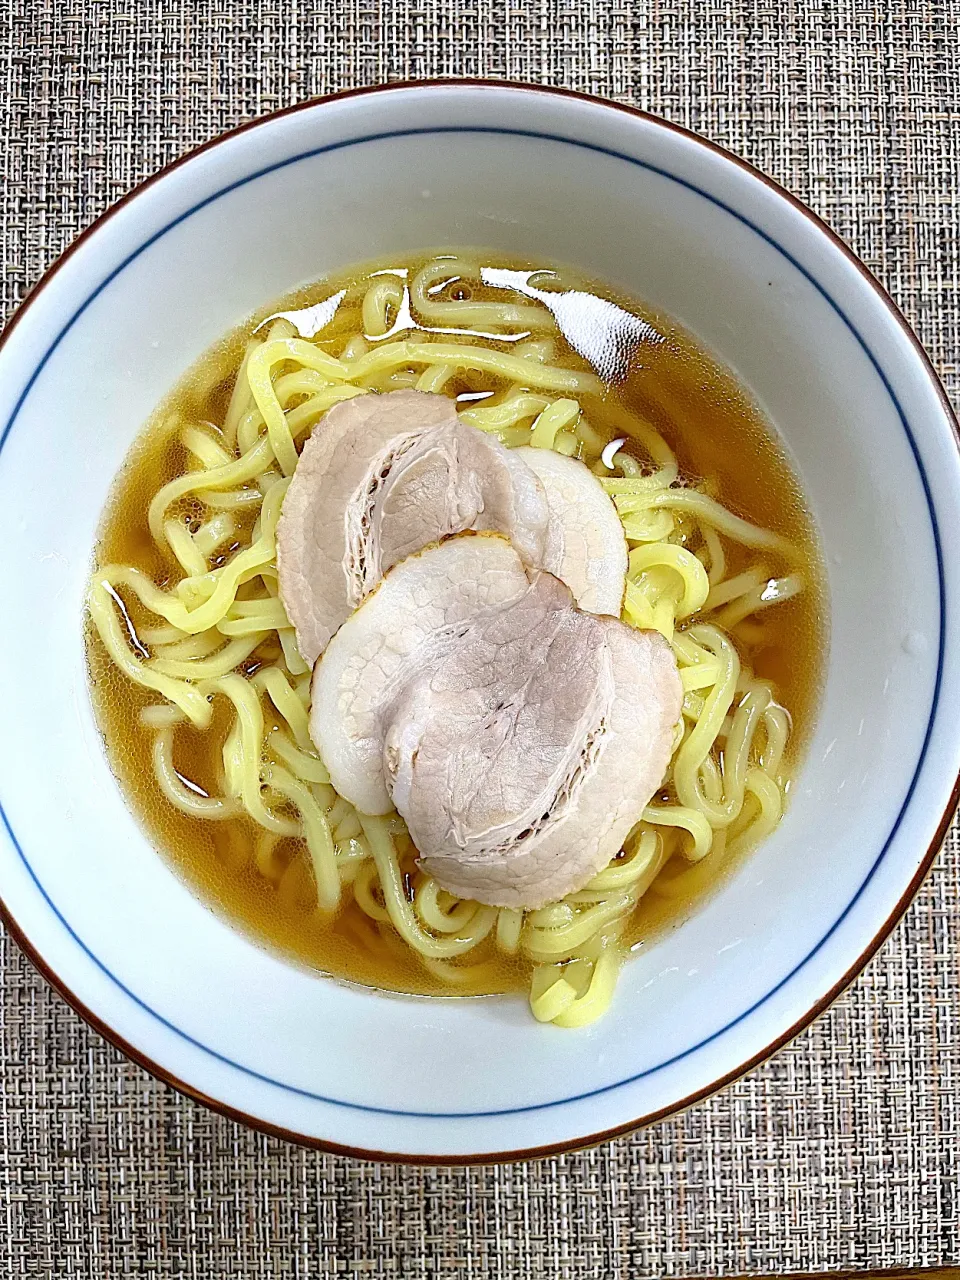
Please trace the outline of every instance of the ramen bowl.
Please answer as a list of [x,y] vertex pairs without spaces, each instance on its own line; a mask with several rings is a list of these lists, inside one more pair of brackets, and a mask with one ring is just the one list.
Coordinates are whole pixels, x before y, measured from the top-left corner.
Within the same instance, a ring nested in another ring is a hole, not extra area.
[[[954,808],[960,755],[960,568],[943,541],[960,502],[960,473],[954,419],[931,367],[890,300],[838,240],[806,208],[740,161],[665,121],[576,95],[496,84],[451,82],[377,89],[296,107],[224,136],[144,184],[88,231],[44,278],[7,332],[0,355],[0,518],[7,604],[0,646],[6,729],[0,740],[0,890],[9,927],[51,982],[106,1037],[159,1077],[236,1119],[297,1141],[375,1158],[449,1162],[507,1159],[585,1145],[676,1112],[733,1079],[793,1037],[852,979],[894,925],[931,864]],[[626,963],[612,1008],[600,1022],[573,1032],[534,1023],[519,996],[451,1000],[387,995],[318,976],[264,951],[201,904],[156,852],[127,807],[109,768],[91,708],[83,645],[84,596],[100,515],[113,478],[151,410],[204,350],[266,301],[352,263],[446,245],[484,245],[505,256],[562,262],[674,316],[743,379],[783,439],[821,532],[829,591],[830,636],[819,715],[782,824],[697,910]]]

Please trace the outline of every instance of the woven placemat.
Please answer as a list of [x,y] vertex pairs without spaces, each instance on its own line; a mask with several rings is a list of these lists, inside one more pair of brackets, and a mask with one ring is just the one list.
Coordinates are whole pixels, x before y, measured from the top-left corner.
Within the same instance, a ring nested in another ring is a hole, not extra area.
[[[859,981],[806,1033],[769,1063],[680,1118],[589,1153],[499,1169],[431,1171],[367,1165],[308,1152],[251,1133],[178,1096],[120,1057],[54,996],[8,939],[0,943],[0,1277],[188,1277],[207,1280],[367,1275],[375,1277],[625,1277],[944,1264],[960,1261],[960,975],[958,968],[960,838],[954,831],[936,870],[902,924]],[[960,11],[952,0],[320,0],[4,0],[0,5],[0,185],[4,312],[8,314],[56,254],[97,214],[147,174],[228,126],[315,94],[388,79],[458,74],[500,76],[568,86],[635,103],[702,132],[752,161],[808,201],[853,246],[905,310],[954,396],[960,393],[958,238],[960,163]]]

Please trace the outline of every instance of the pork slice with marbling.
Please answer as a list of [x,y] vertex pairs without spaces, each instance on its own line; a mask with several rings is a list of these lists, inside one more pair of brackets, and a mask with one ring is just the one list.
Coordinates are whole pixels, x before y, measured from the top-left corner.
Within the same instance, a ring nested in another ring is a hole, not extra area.
[[658,633],[636,631],[612,618],[592,616],[575,608],[569,589],[548,573],[539,573],[522,595],[477,615],[454,641],[428,656],[409,677],[383,722],[385,773],[394,804],[405,819],[424,866],[449,893],[498,906],[536,908],[580,888],[614,857],[664,778],[681,706],[681,687],[671,648]]
[[513,451],[539,478],[544,488],[550,514],[542,567],[561,579],[571,590],[579,608],[592,613],[621,616],[628,563],[628,551],[623,527],[615,506],[598,479],[583,462],[547,449],[524,446]]
[[365,814],[384,814],[394,807],[383,769],[383,726],[391,706],[417,672],[449,648],[476,617],[523,596],[529,585],[522,561],[508,541],[496,535],[466,533],[400,562],[336,633],[313,672],[309,729],[337,791]]
[[467,530],[500,532],[510,539],[528,565],[542,562],[549,514],[543,488],[535,474],[494,439],[457,419],[455,402],[447,397],[410,390],[356,397],[333,407],[318,424],[303,450],[285,498],[277,532],[277,551],[280,594],[305,659],[312,666],[342,623],[377,586],[388,569],[427,546]]

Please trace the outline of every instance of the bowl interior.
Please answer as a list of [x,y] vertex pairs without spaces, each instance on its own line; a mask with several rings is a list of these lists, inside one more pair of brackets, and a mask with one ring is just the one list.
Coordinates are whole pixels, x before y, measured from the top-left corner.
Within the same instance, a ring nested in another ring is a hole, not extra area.
[[[760,1053],[829,991],[880,930],[923,861],[957,773],[957,735],[934,714],[957,680],[937,519],[960,491],[949,421],[920,359],[875,291],[817,225],[744,169],[669,128],[587,102],[508,90],[450,86],[347,99],[285,116],[221,143],[138,195],[96,232],[39,294],[1,353],[4,438],[0,456],[0,529],[14,614],[0,633],[8,729],[0,746],[0,797],[9,831],[0,862],[4,900],[32,944],[82,1003],[145,1057],[195,1090],[259,1121],[329,1143],[430,1157],[508,1151],[573,1141],[676,1105]],[[104,759],[88,697],[79,622],[95,529],[111,480],[152,407],[210,344],[261,304],[299,284],[383,254],[464,245],[568,264],[673,314],[740,374],[784,439],[822,534],[828,569],[831,641],[821,713],[783,825],[694,917],[628,963],[610,1014],[576,1034],[534,1024],[521,999],[429,1000],[382,996],[307,974],[261,951],[198,903],[154,852],[128,812]]]

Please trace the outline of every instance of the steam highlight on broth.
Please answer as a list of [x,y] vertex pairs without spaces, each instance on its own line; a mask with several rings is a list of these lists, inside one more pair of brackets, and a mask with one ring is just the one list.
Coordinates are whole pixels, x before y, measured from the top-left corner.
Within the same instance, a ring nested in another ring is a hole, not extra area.
[[[525,984],[534,1017],[566,1028],[590,1023],[610,1005],[624,956],[647,935],[649,901],[668,917],[671,902],[686,902],[779,823],[790,781],[795,707],[762,667],[772,648],[768,619],[790,613],[806,627],[808,663],[819,641],[816,566],[808,524],[793,522],[806,541],[756,522],[725,504],[722,475],[692,475],[661,427],[671,411],[641,412],[622,388],[650,381],[678,339],[647,318],[556,273],[483,267],[466,257],[438,257],[403,268],[363,270],[316,301],[275,312],[231,352],[234,367],[200,398],[207,413],[175,407],[149,430],[155,474],[131,464],[126,492],[109,511],[88,598],[95,700],[116,770],[124,775],[119,735],[138,742],[154,829],[164,827],[163,805],[206,859],[205,883],[233,886],[220,900],[271,904],[270,940],[338,975],[409,990],[473,994]],[[664,783],[615,858],[579,890],[536,910],[488,906],[454,897],[418,866],[417,852],[401,817],[362,814],[335,792],[309,731],[311,673],[279,596],[276,526],[304,441],[334,405],[358,396],[409,388],[453,398],[461,421],[507,446],[550,451],[588,467],[610,498],[629,550],[621,619],[634,628],[658,631],[671,646],[684,693]],[[122,731],[112,708],[125,696],[136,720]],[[136,537],[111,536],[111,520],[138,528]],[[296,919],[295,941],[284,939],[279,919]],[[591,350],[604,353],[596,371],[587,360]]]

